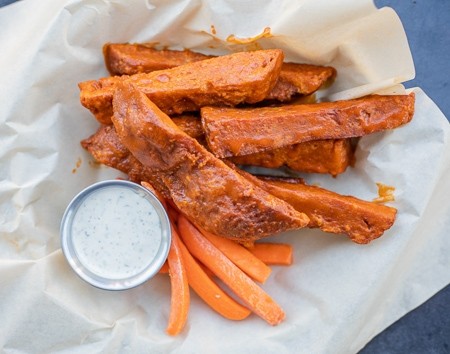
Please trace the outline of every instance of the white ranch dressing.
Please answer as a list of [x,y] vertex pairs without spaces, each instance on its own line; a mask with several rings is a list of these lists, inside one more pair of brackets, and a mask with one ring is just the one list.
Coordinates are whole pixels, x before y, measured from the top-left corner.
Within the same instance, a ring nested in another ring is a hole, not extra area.
[[75,251],[81,263],[92,272],[104,278],[116,279],[127,278],[143,271],[154,259],[161,244],[161,223],[158,215],[153,205],[133,190],[119,187],[112,187],[99,189],[85,198],[79,206],[73,219],[72,230],[72,240]]
[[109,290],[123,290],[137,286],[155,275],[166,260],[170,248],[171,236],[170,224],[167,214],[158,199],[148,190],[133,182],[118,180],[113,180],[95,183],[81,192],[71,201],[64,214],[61,224],[61,247],[70,265],[79,276],[94,286]]

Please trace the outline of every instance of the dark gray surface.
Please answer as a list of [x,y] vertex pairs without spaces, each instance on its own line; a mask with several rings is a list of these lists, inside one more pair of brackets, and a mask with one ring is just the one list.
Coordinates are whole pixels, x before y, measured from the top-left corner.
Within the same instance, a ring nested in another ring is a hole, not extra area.
[[18,0],[0,0],[0,7],[2,7],[8,5],[17,1]]
[[450,118],[450,102],[449,98],[450,88],[450,0],[374,0],[375,4],[379,8],[386,6],[393,8],[397,13],[401,19],[407,35],[414,61],[416,70],[416,78],[406,83],[406,87],[413,87],[417,86],[421,87],[440,108],[449,120]]
[[[377,7],[389,6],[393,8],[402,20],[409,42],[416,68],[416,78],[404,86],[408,87],[420,86],[427,94],[440,108],[449,120],[450,118],[450,6],[450,0],[374,0]],[[395,323],[376,337],[362,350],[359,354],[404,354],[445,354],[450,353],[450,286],[447,286],[430,300]]]
[[[450,0],[374,0],[377,7],[389,6],[396,10],[403,23],[410,45],[416,68],[416,78],[404,86],[408,87],[420,86],[441,109],[449,120],[450,118],[450,20]],[[404,354],[450,354],[450,286],[447,286],[427,302],[395,323],[376,337],[362,350],[359,354]],[[15,2],[15,0],[0,0],[0,7]]]
[[450,353],[450,287],[448,286],[425,303],[399,320],[377,336],[358,354],[401,354],[405,353],[410,354],[445,354]]

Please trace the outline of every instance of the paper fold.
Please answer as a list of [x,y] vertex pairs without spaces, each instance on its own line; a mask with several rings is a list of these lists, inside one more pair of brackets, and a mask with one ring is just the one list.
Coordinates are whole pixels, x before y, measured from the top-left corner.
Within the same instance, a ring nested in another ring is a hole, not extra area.
[[371,1],[342,0],[334,3],[322,1],[211,2],[190,0],[159,3],[148,1],[48,1],[43,5],[33,0],[0,9],[0,22],[6,31],[0,32],[2,77],[0,92],[3,99],[0,109],[0,209],[2,217],[0,224],[0,311],[3,315],[0,327],[0,345],[5,352],[98,352],[145,353],[186,352],[241,353],[266,352],[343,353],[356,352],[384,328],[423,302],[450,282],[449,257],[450,207],[445,197],[450,192],[450,130],[448,122],[433,102],[420,89],[416,88],[416,115],[411,123],[398,129],[365,137],[359,141],[356,166],[336,178],[318,175],[307,175],[308,181],[338,192],[369,200],[377,196],[376,181],[395,186],[395,202],[391,204],[399,210],[397,222],[383,237],[365,246],[353,244],[343,236],[329,235],[316,230],[303,230],[279,236],[279,240],[294,244],[296,264],[291,267],[275,267],[272,276],[264,287],[285,309],[288,319],[280,325],[272,328],[255,316],[241,322],[231,322],[216,315],[193,294],[188,326],[179,337],[171,338],[164,333],[169,311],[170,284],[167,277],[159,275],[142,286],[125,292],[109,292],[90,287],[72,272],[59,249],[59,223],[67,204],[81,189],[96,181],[122,176],[119,172],[95,164],[78,142],[96,131],[99,123],[79,104],[77,82],[106,76],[101,50],[105,42],[152,42],[174,48],[188,48],[206,53],[221,54],[244,49],[225,40],[230,34],[243,38],[258,35],[268,26],[272,37],[260,39],[255,46],[263,48],[282,47],[288,60],[336,66],[338,73],[337,82],[318,96],[324,100],[355,97],[392,87],[414,77],[414,66],[404,31],[397,15],[390,9],[376,10]]

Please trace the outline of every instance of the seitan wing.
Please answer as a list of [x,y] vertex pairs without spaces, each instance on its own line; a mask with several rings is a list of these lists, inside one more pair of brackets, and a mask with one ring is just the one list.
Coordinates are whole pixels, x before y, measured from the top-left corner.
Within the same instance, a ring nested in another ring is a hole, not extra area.
[[289,204],[256,186],[210,153],[194,139],[179,129],[176,124],[141,92],[130,83],[120,83],[115,89],[113,103],[114,111],[113,122],[120,140],[143,165],[157,175],[164,184],[176,206],[197,225],[215,234],[240,241],[257,239],[289,230],[301,228],[307,225],[309,220],[306,215],[296,210]]

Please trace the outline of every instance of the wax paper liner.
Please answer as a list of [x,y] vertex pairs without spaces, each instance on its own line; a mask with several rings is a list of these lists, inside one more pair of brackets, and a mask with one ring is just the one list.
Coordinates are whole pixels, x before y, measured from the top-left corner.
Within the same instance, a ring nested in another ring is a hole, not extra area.
[[[400,211],[395,225],[381,238],[368,245],[355,245],[344,236],[326,234],[316,230],[303,230],[278,236],[273,239],[291,243],[295,250],[295,264],[290,267],[276,267],[264,287],[287,312],[286,320],[277,327],[271,327],[254,315],[241,322],[228,321],[215,314],[194,293],[187,328],[175,338],[165,335],[170,303],[170,284],[167,276],[159,275],[138,288],[121,292],[110,292],[97,289],[80,280],[67,264],[60,249],[59,224],[66,206],[74,195],[93,182],[121,176],[120,172],[95,164],[78,142],[95,131],[99,125],[79,103],[77,82],[107,76],[100,48],[106,42],[147,42],[176,49],[188,48],[205,53],[222,54],[241,50],[278,47],[284,50],[287,60],[335,66],[339,73],[336,82],[317,96],[320,101],[356,97],[373,92],[403,90],[401,83],[414,78],[414,68],[406,37],[397,15],[390,9],[377,10],[370,1],[186,1],[45,1],[28,0],[0,9],[1,80],[0,179],[0,344],[4,353],[114,353],[252,353],[258,351],[264,353],[355,353],[378,333],[449,283],[450,209],[447,199],[450,189],[449,125],[444,116],[420,88],[416,88],[416,115],[411,123],[398,129],[365,137],[359,141],[356,166],[338,177],[308,175],[307,180],[332,190],[370,200],[377,196],[376,181],[395,187],[395,202],[390,203]],[[228,40],[230,35],[242,40],[260,36],[256,42],[238,44]]]

